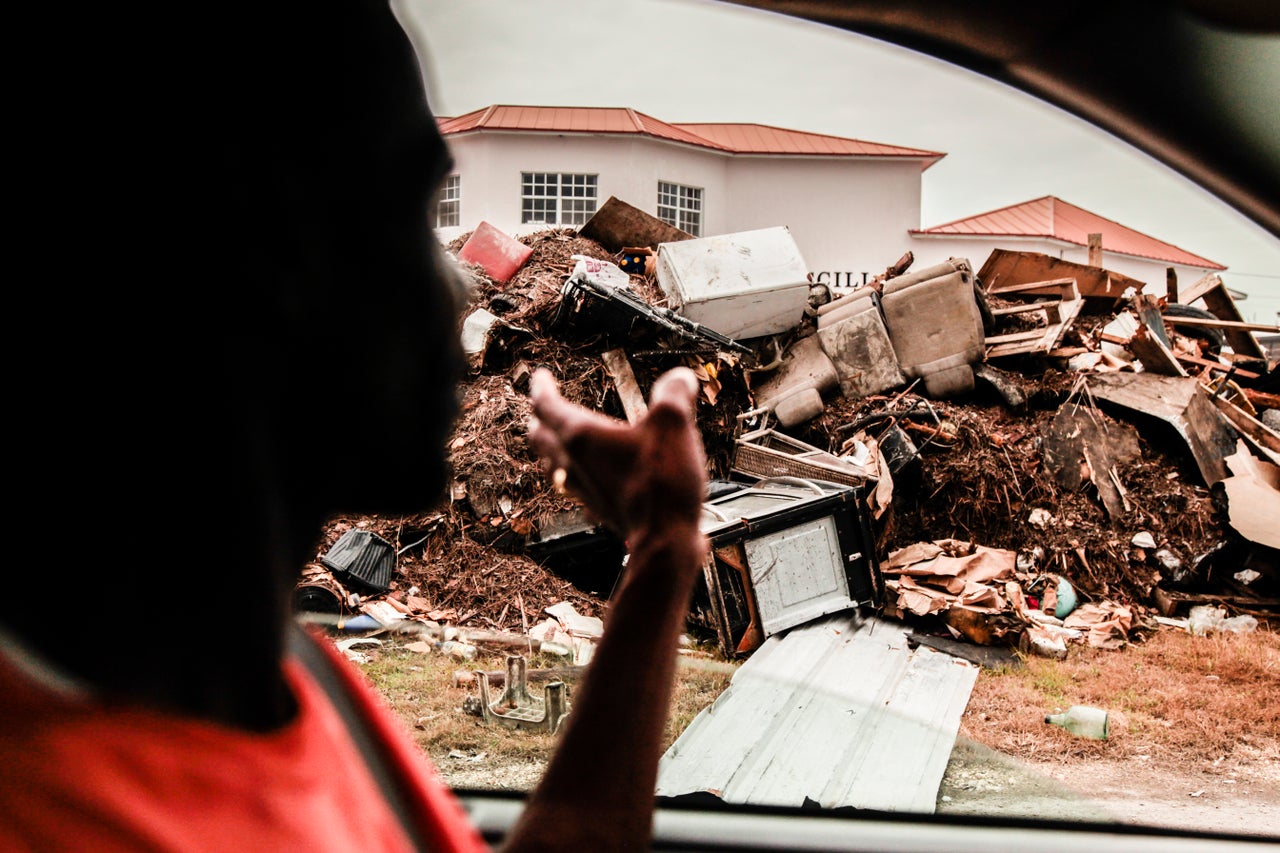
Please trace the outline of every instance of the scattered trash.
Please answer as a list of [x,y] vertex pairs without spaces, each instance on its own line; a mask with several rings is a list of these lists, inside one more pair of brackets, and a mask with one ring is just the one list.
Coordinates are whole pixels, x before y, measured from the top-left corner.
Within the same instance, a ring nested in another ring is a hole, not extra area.
[[1224,633],[1252,633],[1258,626],[1258,620],[1253,616],[1244,614],[1228,618],[1226,608],[1206,605],[1192,607],[1188,620],[1188,630],[1194,635],[1204,635],[1215,632]]
[[471,644],[457,641],[447,641],[441,644],[439,651],[455,659],[466,661],[475,659],[478,653],[477,647]]
[[1055,616],[1061,619],[1065,619],[1075,611],[1077,606],[1077,597],[1074,589],[1066,578],[1059,578],[1056,590],[1057,603],[1053,611]]
[[495,282],[506,283],[532,255],[532,249],[488,223],[482,221],[456,255],[460,261],[477,265]]
[[1145,531],[1141,531],[1133,536],[1131,543],[1136,547],[1148,550],[1153,550],[1157,547],[1157,543],[1151,533]]
[[1107,711],[1093,707],[1076,705],[1069,708],[1064,712],[1046,715],[1044,719],[1047,724],[1056,725],[1077,736],[1099,740],[1107,739],[1109,732],[1109,716]]
[[335,577],[353,588],[368,592],[387,592],[395,566],[395,554],[392,544],[372,531],[352,528],[340,538],[320,559],[321,564],[332,571]]

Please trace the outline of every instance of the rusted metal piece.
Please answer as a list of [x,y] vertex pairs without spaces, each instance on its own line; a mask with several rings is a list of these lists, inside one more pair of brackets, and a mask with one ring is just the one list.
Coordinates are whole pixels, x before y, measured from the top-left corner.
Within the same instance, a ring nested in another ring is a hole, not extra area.
[[552,681],[545,686],[542,697],[535,697],[528,691],[526,661],[522,655],[508,655],[507,661],[505,688],[495,701],[491,696],[488,674],[484,672],[478,673],[481,697],[481,715],[486,722],[520,729],[542,731],[554,734],[570,710],[564,681]]

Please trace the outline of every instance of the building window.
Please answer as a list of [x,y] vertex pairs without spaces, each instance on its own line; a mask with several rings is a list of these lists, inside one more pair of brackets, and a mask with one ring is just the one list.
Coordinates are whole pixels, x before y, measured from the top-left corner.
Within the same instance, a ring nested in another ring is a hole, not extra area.
[[561,173],[522,173],[522,223],[540,223],[550,225],[583,225],[597,210],[597,175]]
[[658,182],[658,196],[657,215],[659,219],[696,237],[701,236],[702,189],[664,182]]
[[460,175],[450,175],[444,180],[439,191],[437,200],[435,228],[454,227],[460,225]]

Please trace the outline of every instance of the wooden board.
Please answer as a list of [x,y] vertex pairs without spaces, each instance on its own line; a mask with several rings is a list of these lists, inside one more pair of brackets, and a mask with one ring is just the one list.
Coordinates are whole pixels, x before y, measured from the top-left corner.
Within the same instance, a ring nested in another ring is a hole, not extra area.
[[990,336],[985,339],[987,359],[1030,353],[1048,353],[1056,348],[1084,306],[1075,278],[1060,278],[1051,280],[1026,283],[1011,286],[999,292],[1000,297],[1026,298],[1051,297],[1025,304],[992,309],[992,315],[997,318],[1032,313],[1040,313],[1045,324],[1042,328],[1003,335]]
[[628,358],[624,350],[619,348],[602,353],[601,358],[615,386],[628,421],[635,424],[647,414],[647,405],[639,386]]
[[611,196],[579,230],[581,236],[594,240],[610,252],[617,253],[628,247],[647,247],[655,250],[661,242],[674,242],[693,239],[692,235],[665,222],[629,204]]
[[[1243,323],[1244,319],[1221,278],[1216,274],[1210,273],[1179,294],[1181,303],[1188,305],[1202,299],[1206,309],[1217,318],[1235,323]],[[1265,353],[1257,340],[1248,329],[1233,326],[1224,328],[1224,336],[1235,353],[1254,358],[1265,359]],[[1169,318],[1170,323],[1182,323],[1184,318]]]
[[1000,295],[1010,287],[1033,282],[1046,282],[1054,279],[1075,278],[1080,297],[1111,307],[1118,307],[1127,289],[1131,287],[1140,293],[1146,283],[1105,269],[1064,260],[1041,253],[994,249],[977,274],[988,293]]

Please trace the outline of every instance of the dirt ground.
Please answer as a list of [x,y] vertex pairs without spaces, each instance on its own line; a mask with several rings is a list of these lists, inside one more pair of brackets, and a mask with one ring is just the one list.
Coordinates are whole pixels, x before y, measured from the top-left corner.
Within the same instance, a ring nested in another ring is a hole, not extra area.
[[[1079,648],[1066,662],[1029,657],[1016,666],[983,670],[973,691],[936,802],[937,813],[1155,825],[1190,830],[1274,835],[1280,824],[1280,715],[1272,711],[1269,699],[1280,694],[1280,636],[1266,626],[1255,634],[1196,637],[1172,629],[1118,652]],[[363,668],[407,725],[446,783],[458,790],[528,791],[540,780],[556,738],[487,726],[460,711],[469,690],[450,685],[458,663],[436,655],[415,656],[390,644]],[[687,723],[729,683],[731,663],[679,668],[680,681],[665,742],[672,742]],[[1111,730],[1106,742],[1076,738],[1043,723],[1043,712],[1078,700],[1111,708]]]
[[[938,814],[998,816],[1092,822],[1115,822],[1201,831],[1272,835],[1280,824],[1280,766],[1203,766],[1178,769],[1142,761],[1028,762],[1018,760],[962,737],[958,740],[938,793]],[[437,768],[449,786],[462,790],[527,791],[540,780],[546,761],[459,755],[439,762]]]
[[1018,760],[967,739],[958,740],[939,791],[937,811],[942,814],[972,814],[1153,825],[1191,830],[1273,835],[1280,826],[1280,764],[1205,763],[1180,767],[1149,761],[1049,761],[1029,762]]

